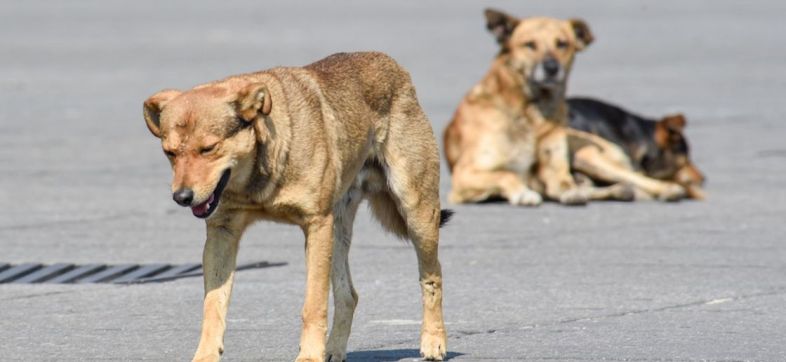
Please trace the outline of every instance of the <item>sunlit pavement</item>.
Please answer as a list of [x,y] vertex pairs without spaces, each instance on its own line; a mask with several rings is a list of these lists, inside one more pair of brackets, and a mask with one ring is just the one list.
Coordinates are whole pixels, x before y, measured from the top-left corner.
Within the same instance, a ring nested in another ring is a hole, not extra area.
[[[577,57],[568,92],[604,98],[651,117],[681,111],[689,117],[687,131],[695,161],[708,177],[708,201],[673,203],[600,203],[570,208],[552,204],[532,209],[496,204],[461,207],[442,235],[440,255],[445,275],[445,310],[452,360],[623,360],[646,361],[723,360],[786,360],[786,225],[786,155],[783,94],[786,87],[783,2],[660,1],[643,4],[625,1],[502,2],[495,6],[520,16],[545,15],[585,18],[597,41]],[[439,137],[464,92],[484,74],[496,50],[481,18],[484,4],[469,1],[377,2],[190,2],[110,2],[96,0],[63,2],[5,1],[0,7],[0,263],[188,263],[201,261],[204,224],[173,203],[169,194],[170,171],[159,145],[144,126],[141,101],[162,88],[187,87],[231,74],[284,65],[302,65],[337,51],[380,50],[389,53],[411,72],[419,97]],[[0,285],[0,360],[189,360],[198,342],[203,284],[199,277],[158,284],[134,285]],[[229,316],[225,360],[292,360],[297,355],[301,308],[305,281],[302,233],[295,227],[261,223],[250,229],[242,243],[240,262],[287,262],[287,266],[238,272]],[[420,305],[416,260],[411,246],[383,233],[363,209],[357,224],[350,264],[360,299],[349,347],[349,360],[392,361],[417,359]],[[443,200],[450,184],[443,171]]]

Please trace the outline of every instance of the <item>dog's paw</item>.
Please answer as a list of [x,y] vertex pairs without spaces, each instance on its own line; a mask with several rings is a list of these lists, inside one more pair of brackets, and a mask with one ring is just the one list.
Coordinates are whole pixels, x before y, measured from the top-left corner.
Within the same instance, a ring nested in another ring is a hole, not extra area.
[[684,187],[674,183],[667,183],[664,189],[658,196],[658,200],[663,201],[676,201],[686,197],[687,193]]
[[430,361],[443,361],[447,353],[447,338],[444,332],[442,333],[424,333],[421,337],[421,342],[420,353],[423,360]]
[[216,352],[217,353],[203,354],[197,354],[192,360],[192,362],[217,362],[221,360],[221,357],[220,353]]
[[618,184],[611,186],[612,190],[612,196],[614,200],[621,201],[634,201],[636,198],[636,193],[635,189],[632,185],[628,184]]
[[452,191],[451,191],[448,196],[448,202],[451,204],[459,204],[463,203],[463,199],[456,193]]
[[559,202],[564,205],[582,205],[586,204],[589,200],[589,195],[581,189],[577,188],[573,188],[566,191],[559,196]]
[[509,200],[510,204],[514,205],[531,206],[538,206],[543,202],[542,196],[538,193],[528,189],[525,189],[520,192],[512,196]]
[[690,185],[686,187],[687,198],[688,197],[694,200],[702,200],[706,199],[706,194],[700,186]]
[[327,361],[327,357],[324,353],[320,353],[319,351],[315,349],[310,351],[304,351],[302,348],[295,361],[298,362],[320,362]]
[[326,361],[322,358],[312,357],[304,357],[298,356],[295,361],[298,362],[321,362]]
[[325,360],[327,362],[346,362],[347,359],[345,351],[338,351],[336,350],[332,351],[328,349]]

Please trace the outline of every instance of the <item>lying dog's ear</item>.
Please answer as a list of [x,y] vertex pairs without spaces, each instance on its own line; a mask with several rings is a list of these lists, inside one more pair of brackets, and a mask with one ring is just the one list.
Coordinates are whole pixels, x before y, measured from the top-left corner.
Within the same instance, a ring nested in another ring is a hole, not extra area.
[[181,91],[170,89],[166,90],[163,90],[153,95],[146,100],[143,107],[145,120],[148,128],[153,135],[159,138],[161,137],[160,124],[160,115],[165,105],[170,101],[182,93]]
[[504,45],[513,32],[517,25],[519,24],[520,20],[495,9],[486,9],[484,13],[485,15],[487,29],[493,34],[500,45]]
[[569,22],[573,30],[576,40],[576,47],[578,50],[582,50],[593,42],[594,37],[588,25],[585,21],[581,19],[576,18],[574,19],[570,19]]
[[266,86],[262,83],[251,83],[243,88],[238,94],[237,105],[237,111],[239,116],[246,121],[250,122],[256,119],[259,114],[267,115],[271,112],[272,102],[270,95]]
[[683,130],[686,124],[686,118],[681,114],[677,114],[673,115],[668,115],[656,123],[654,136],[657,144],[664,149],[672,147],[674,145],[679,145],[684,144]]
[[675,114],[673,115],[669,115],[663,118],[661,122],[667,130],[674,132],[679,132],[681,133],[684,129],[687,123],[686,119],[683,114]]

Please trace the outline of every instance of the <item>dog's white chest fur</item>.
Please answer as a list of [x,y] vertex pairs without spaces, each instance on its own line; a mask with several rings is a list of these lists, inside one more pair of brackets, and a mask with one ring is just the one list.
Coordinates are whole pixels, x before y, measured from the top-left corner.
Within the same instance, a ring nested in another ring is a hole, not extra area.
[[533,132],[519,132],[508,130],[505,131],[495,132],[483,136],[479,143],[479,150],[476,161],[478,166],[487,170],[505,169],[513,171],[519,174],[524,174],[529,172],[536,159],[535,149],[536,141]]

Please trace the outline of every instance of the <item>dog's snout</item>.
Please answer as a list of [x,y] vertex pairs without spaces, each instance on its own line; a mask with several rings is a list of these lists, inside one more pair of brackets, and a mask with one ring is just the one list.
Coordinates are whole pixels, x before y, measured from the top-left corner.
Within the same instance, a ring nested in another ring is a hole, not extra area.
[[183,188],[173,193],[173,200],[181,206],[190,206],[194,198],[194,193],[191,189]]
[[545,72],[548,76],[552,76],[556,75],[559,71],[560,69],[560,65],[558,61],[556,59],[552,58],[547,58],[543,63],[543,67]]

